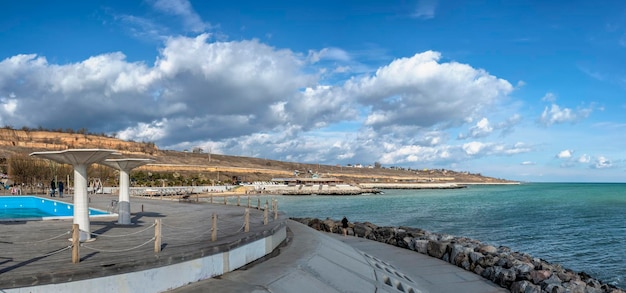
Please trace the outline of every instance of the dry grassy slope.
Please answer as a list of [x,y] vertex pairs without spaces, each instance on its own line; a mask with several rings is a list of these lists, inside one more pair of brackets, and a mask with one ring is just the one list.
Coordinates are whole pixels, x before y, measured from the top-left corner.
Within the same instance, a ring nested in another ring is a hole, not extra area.
[[136,157],[153,158],[155,162],[137,169],[150,172],[177,172],[181,174],[198,176],[202,178],[223,180],[232,178],[232,176],[241,176],[243,180],[248,181],[268,180],[277,177],[292,177],[294,170],[299,170],[302,177],[310,171],[326,177],[336,177],[351,182],[395,182],[399,180],[432,180],[440,182],[484,182],[493,183],[506,181],[478,175],[439,170],[419,171],[409,171],[386,169],[355,168],[323,165],[286,162],[256,158],[199,153],[194,153],[171,151],[162,151],[150,144],[125,141],[101,136],[42,131],[29,131],[5,129],[0,129],[0,157],[7,157],[15,153],[29,153],[34,151],[57,150],[73,148],[95,148],[114,149],[129,157]]

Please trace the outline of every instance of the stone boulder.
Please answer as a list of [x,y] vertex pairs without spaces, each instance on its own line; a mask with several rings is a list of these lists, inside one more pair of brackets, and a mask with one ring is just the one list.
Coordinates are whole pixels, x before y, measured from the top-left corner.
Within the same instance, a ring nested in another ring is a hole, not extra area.
[[445,254],[446,254],[447,247],[449,243],[448,242],[428,241],[427,248],[427,254],[431,256],[440,259],[442,259]]

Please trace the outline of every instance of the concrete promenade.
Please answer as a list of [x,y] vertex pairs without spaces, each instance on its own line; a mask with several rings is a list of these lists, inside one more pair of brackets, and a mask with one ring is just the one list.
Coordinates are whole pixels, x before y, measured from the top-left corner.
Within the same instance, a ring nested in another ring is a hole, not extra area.
[[202,281],[171,291],[177,293],[216,292],[316,292],[398,292],[417,293],[456,292],[475,293],[510,292],[477,275],[435,258],[404,249],[366,239],[319,232],[299,223],[289,220],[286,224],[292,233],[288,233],[288,244],[279,248],[279,254],[258,264],[226,274],[220,277]]

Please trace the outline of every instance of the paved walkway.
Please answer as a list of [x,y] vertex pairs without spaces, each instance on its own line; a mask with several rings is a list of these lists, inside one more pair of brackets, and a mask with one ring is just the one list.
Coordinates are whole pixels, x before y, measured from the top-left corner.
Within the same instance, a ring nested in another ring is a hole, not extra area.
[[177,293],[216,292],[313,292],[400,292],[417,293],[456,292],[475,293],[510,292],[475,274],[445,262],[416,252],[365,239],[318,232],[302,224],[289,220],[287,225],[291,232],[288,236],[289,241],[287,245],[280,248],[280,252],[277,256],[255,265],[226,274],[220,277],[202,281],[171,291]]

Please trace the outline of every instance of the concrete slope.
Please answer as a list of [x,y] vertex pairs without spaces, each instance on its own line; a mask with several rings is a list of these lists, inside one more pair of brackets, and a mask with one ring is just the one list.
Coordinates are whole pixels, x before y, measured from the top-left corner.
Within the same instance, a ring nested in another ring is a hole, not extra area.
[[287,246],[281,247],[279,255],[248,268],[228,273],[220,277],[202,281],[177,289],[172,292],[328,292],[405,292],[409,293],[444,292],[509,292],[476,275],[437,259],[411,251],[360,238],[322,233],[294,221],[287,221],[287,225],[293,234]]

